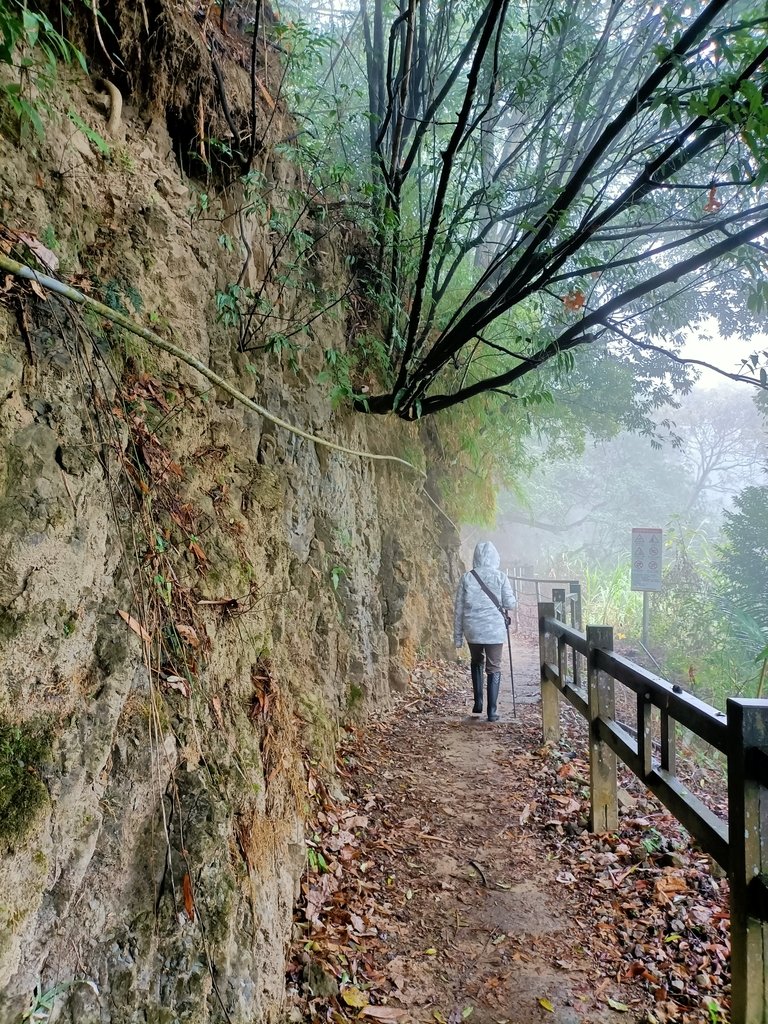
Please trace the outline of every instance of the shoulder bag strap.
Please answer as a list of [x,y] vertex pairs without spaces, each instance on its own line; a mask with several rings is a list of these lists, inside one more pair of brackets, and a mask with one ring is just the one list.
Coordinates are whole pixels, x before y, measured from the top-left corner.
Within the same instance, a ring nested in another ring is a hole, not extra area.
[[507,615],[501,606],[500,602],[495,595],[484,582],[477,572],[473,569],[471,573],[482,589],[492,602],[499,611],[507,624],[509,624]]

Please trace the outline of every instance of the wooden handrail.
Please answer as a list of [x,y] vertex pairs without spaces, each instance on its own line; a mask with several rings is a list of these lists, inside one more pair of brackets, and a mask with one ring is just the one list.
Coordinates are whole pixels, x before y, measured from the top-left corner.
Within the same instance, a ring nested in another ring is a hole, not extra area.
[[722,753],[727,753],[727,726],[724,714],[686,691],[676,692],[672,684],[644,668],[615,653],[597,650],[595,656],[597,668],[607,673],[636,693],[642,693],[652,705],[668,712],[676,720]]
[[[595,653],[596,667],[638,694],[642,693],[653,706],[666,711],[682,725],[695,733],[722,753],[727,753],[727,726],[724,714],[685,691],[677,693],[672,684],[644,668],[615,653],[598,649]],[[587,635],[553,618],[545,618],[544,623],[545,630],[582,655],[587,656]]]
[[545,618],[546,631],[556,638],[561,638],[571,647],[579,653],[586,656],[587,652],[587,648],[586,635],[573,627],[571,627],[559,620],[554,618]]
[[528,577],[524,576],[510,575],[509,578],[512,581],[528,582],[548,585],[552,584],[555,585],[565,583],[569,584],[579,582],[572,579],[554,579],[547,577]]
[[[545,743],[560,740],[560,697],[565,698],[589,723],[591,830],[612,832],[618,825],[617,757],[646,785],[729,874],[731,907],[732,1024],[768,1024],[768,763],[768,701],[728,698],[726,714],[614,652],[612,627],[588,626],[585,634],[555,617],[555,601],[538,603],[543,731]],[[693,794],[676,774],[675,726],[678,722],[728,757],[728,821],[721,819]],[[616,720],[614,686],[617,681],[636,695],[636,735]],[[661,729],[660,760],[655,764],[651,713],[659,712]],[[586,686],[580,685],[576,656],[586,658]],[[573,653],[573,678],[567,678],[568,649]]]
[[[569,618],[572,626],[581,628],[582,622],[583,593],[581,581],[572,579],[555,579],[517,574],[518,569],[506,570],[516,598],[521,601],[525,598],[533,598],[533,603],[537,606],[542,600],[542,591],[550,590],[552,600],[562,610],[562,620]],[[520,626],[520,604],[518,603],[513,612],[513,625],[516,632]],[[527,594],[524,588],[517,585],[526,583],[533,584],[533,590]],[[577,677],[579,671],[577,658],[574,653],[573,660],[574,673]],[[564,590],[567,585],[568,591]]]

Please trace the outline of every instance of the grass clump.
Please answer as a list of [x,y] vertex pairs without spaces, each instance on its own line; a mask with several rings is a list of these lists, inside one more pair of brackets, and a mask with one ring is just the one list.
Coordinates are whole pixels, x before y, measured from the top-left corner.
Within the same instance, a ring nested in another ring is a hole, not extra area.
[[37,817],[38,813],[48,800],[48,792],[40,777],[40,768],[49,756],[51,739],[49,730],[35,723],[14,724],[0,720],[0,844],[11,844],[25,837]]

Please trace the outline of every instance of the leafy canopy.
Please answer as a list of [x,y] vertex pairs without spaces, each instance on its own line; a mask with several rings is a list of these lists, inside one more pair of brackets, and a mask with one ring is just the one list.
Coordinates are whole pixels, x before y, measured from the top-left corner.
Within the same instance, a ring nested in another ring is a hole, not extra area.
[[[302,5],[303,18],[323,35],[313,82],[297,80],[294,103],[301,126],[296,142],[322,187],[340,179],[351,200],[368,206],[372,242],[370,277],[385,320],[389,372],[386,390],[359,403],[362,410],[417,418],[489,391],[520,399],[543,366],[555,363],[560,376],[573,372],[572,350],[599,344],[641,371],[649,354],[678,356],[682,328],[713,313],[726,333],[750,330],[768,306],[762,238],[768,230],[766,141],[768,137],[768,10],[764,4],[715,0],[703,4],[554,0],[360,0],[359,9],[338,13]],[[731,376],[765,388],[767,353],[757,352]]]

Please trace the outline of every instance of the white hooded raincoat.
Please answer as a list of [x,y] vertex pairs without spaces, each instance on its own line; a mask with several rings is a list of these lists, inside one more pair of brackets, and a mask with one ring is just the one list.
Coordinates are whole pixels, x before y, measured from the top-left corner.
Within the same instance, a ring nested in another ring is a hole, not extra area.
[[[472,574],[468,572],[462,577],[456,595],[454,621],[455,647],[462,647],[463,637],[470,643],[487,644],[505,643],[507,630],[501,613],[494,605]],[[500,555],[492,542],[481,542],[474,548],[473,567],[486,585],[499,600],[502,607],[512,609],[516,602],[508,577],[499,569]]]

